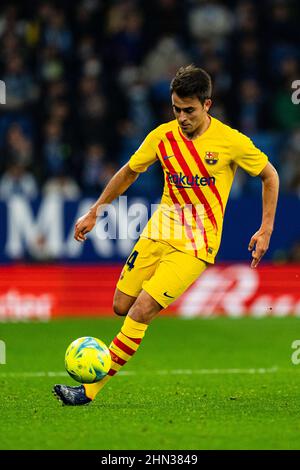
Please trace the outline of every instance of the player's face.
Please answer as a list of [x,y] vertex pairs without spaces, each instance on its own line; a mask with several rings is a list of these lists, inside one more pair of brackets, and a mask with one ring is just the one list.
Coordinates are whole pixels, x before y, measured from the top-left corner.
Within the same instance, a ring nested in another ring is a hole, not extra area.
[[183,133],[192,138],[202,126],[207,118],[207,113],[211,105],[211,99],[206,99],[203,105],[199,100],[198,97],[189,97],[181,98],[174,92],[172,95],[172,105],[174,114]]

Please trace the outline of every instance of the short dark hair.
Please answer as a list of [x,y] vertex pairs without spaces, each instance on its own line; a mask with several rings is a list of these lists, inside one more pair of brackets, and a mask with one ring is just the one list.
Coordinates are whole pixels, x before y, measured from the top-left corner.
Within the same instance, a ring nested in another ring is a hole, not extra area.
[[181,98],[197,96],[201,103],[204,104],[205,99],[211,98],[212,90],[212,83],[210,75],[206,71],[201,68],[196,67],[194,64],[190,64],[190,65],[180,68],[171,82],[170,88],[171,94],[174,92]]

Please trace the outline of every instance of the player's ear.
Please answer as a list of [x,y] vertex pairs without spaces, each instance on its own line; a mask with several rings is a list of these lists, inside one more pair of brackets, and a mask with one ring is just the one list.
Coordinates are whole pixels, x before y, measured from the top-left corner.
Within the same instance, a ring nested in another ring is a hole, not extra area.
[[204,105],[204,109],[207,113],[208,112],[212,104],[212,100],[208,98],[206,100],[205,98]]

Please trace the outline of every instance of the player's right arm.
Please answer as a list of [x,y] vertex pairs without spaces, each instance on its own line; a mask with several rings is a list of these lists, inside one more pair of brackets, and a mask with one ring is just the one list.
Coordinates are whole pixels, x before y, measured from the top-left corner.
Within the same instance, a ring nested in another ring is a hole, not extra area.
[[102,206],[110,203],[127,190],[133,183],[141,172],[145,172],[149,166],[157,160],[155,147],[155,143],[157,140],[157,131],[156,129],[149,133],[137,151],[133,154],[128,163],[123,166],[113,177],[109,182],[95,204],[91,207],[89,211],[77,220],[75,228],[74,238],[78,241],[82,242],[86,240],[86,234],[92,230],[96,223],[97,215],[100,215]]
[[82,242],[86,240],[86,236],[85,235],[93,229],[96,223],[97,214],[98,216],[101,211],[101,206],[111,203],[114,200],[128,189],[138,177],[139,173],[131,169],[128,162],[113,176],[94,205],[90,208],[88,212],[78,219],[76,223],[74,237],[77,241]]

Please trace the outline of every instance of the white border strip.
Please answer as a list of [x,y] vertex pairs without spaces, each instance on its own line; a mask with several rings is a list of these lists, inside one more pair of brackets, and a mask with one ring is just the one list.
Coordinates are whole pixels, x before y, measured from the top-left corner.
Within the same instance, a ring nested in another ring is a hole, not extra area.
[[[217,369],[219,368],[205,369],[185,369],[163,370],[150,371],[144,372],[153,375],[210,375],[233,374],[266,374],[275,373],[278,371],[278,367],[274,366],[271,368],[251,368],[245,369],[239,368]],[[46,372],[42,371],[40,372],[0,372],[0,378],[33,378],[56,377],[68,377],[67,372],[61,371],[56,372],[50,371]],[[138,375],[138,372],[134,371],[120,371],[117,375]]]

